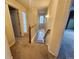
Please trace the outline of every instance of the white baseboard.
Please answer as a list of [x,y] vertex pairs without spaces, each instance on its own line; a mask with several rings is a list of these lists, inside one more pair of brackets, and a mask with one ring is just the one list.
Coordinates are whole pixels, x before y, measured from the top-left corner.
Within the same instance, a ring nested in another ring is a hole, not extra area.
[[49,49],[48,49],[49,53],[51,53],[53,56],[58,57]]
[[35,37],[37,34],[36,32],[31,41],[33,44],[34,42]]
[[10,47],[15,44],[15,40],[14,42],[13,42],[8,46]]

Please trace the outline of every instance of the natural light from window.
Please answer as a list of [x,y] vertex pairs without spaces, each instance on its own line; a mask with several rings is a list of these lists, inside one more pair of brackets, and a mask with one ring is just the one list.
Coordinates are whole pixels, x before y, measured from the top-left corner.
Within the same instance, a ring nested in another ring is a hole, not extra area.
[[43,16],[44,15],[40,16],[40,24],[43,24],[44,22],[45,17]]
[[24,29],[24,32],[27,32],[27,24],[26,17],[26,13],[24,12],[22,12],[23,19],[23,23],[24,27],[23,25]]

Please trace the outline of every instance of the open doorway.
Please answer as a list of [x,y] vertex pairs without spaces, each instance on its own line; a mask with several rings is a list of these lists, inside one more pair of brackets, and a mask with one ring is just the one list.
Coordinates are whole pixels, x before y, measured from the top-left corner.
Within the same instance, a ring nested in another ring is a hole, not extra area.
[[10,6],[9,5],[9,9],[11,20],[14,33],[14,34],[15,37],[19,37],[21,34],[20,28],[20,24],[19,17],[18,10]]
[[36,37],[36,42],[39,43],[45,43],[44,40],[45,42],[44,38],[45,34],[45,28],[46,22],[45,15],[39,15],[39,20],[38,18],[39,22],[39,26]]

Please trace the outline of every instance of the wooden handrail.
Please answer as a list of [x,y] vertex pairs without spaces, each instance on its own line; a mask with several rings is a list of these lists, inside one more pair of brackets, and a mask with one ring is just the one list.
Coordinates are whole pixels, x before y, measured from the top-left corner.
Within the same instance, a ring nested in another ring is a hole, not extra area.
[[50,32],[50,29],[48,29],[45,34],[44,39],[45,39]]
[[33,27],[37,26],[37,24],[33,24],[35,25],[31,26],[31,28],[35,28]]
[[31,26],[29,24],[29,43],[31,43]]
[[29,25],[29,43],[31,43],[31,33],[32,27],[33,29],[36,25],[36,24],[32,26]]
[[33,26],[30,27],[33,28],[37,25],[35,23]]

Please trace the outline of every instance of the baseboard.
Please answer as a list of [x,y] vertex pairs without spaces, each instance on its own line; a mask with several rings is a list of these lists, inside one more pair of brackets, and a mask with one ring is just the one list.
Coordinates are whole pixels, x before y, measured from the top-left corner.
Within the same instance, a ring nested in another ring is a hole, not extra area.
[[57,57],[52,51],[48,49],[49,53],[50,53],[54,56]]
[[15,40],[13,43],[9,45],[9,47],[13,46],[15,44]]
[[36,32],[31,41],[33,44],[34,42],[35,37],[37,34]]

